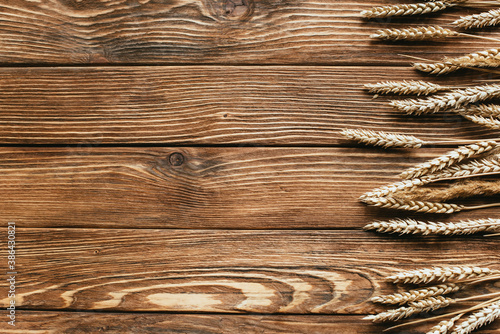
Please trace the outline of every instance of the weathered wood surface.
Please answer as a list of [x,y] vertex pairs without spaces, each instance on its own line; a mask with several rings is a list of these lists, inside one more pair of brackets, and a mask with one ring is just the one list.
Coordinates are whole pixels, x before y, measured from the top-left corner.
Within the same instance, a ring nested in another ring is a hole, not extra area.
[[[89,146],[104,144],[145,143],[185,145],[212,145],[216,144],[235,145],[345,145],[338,132],[344,127],[360,127],[419,135],[424,139],[435,140],[455,138],[482,138],[496,136],[491,132],[450,112],[418,117],[401,114],[388,105],[389,97],[375,99],[363,89],[363,84],[386,80],[423,78],[409,68],[380,67],[313,67],[281,66],[277,67],[187,67],[12,68],[0,68],[0,143],[17,144],[51,144]],[[454,85],[487,79],[484,73],[466,73],[466,77],[439,78],[433,81]]]
[[[33,229],[16,227],[17,306],[22,308],[48,310],[60,309],[77,310],[197,312],[227,313],[344,314],[364,314],[385,310],[381,306],[372,304],[368,299],[375,295],[396,291],[395,287],[384,282],[384,277],[398,270],[430,266],[471,264],[498,268],[499,257],[496,239],[477,237],[444,239],[430,238],[426,239],[380,236],[366,232],[317,230],[313,231],[190,230],[110,229]],[[495,291],[494,286],[486,285],[475,291],[484,293]],[[0,300],[3,308],[8,300],[5,293]],[[3,292],[7,285],[5,280],[0,282]]]
[[[36,1],[9,0],[1,2],[0,11],[1,33],[0,63],[8,64],[21,63],[52,63],[63,64],[86,63],[156,63],[281,64],[400,64],[406,61],[393,55],[403,53],[437,60],[445,54],[457,55],[492,47],[493,42],[467,37],[453,38],[447,41],[435,43],[419,43],[417,48],[409,49],[405,43],[381,43],[371,40],[369,35],[377,29],[389,27],[398,28],[408,26],[408,22],[418,25],[429,24],[449,24],[460,16],[481,11],[481,9],[461,8],[452,8],[441,14],[402,20],[395,18],[368,21],[361,19],[358,12],[373,6],[400,3],[400,0],[384,1],[353,1],[345,2],[334,0],[315,1],[287,0],[234,0],[122,1]],[[499,38],[498,31],[490,30],[479,34]]]
[[[4,226],[10,221],[15,221],[22,227],[174,228],[284,229],[305,228],[358,228],[375,219],[399,216],[406,217],[408,213],[364,206],[356,200],[361,194],[373,188],[398,180],[397,174],[415,163],[422,162],[445,152],[444,148],[413,152],[373,150],[365,148],[118,148],[13,148],[0,149],[0,182],[3,186],[0,204],[0,223]],[[447,218],[453,220],[494,215],[499,209],[492,208],[483,210],[458,213]],[[447,216],[431,216],[435,219],[446,219]]]
[[[180,333],[213,334],[233,334],[237,333],[260,334],[290,333],[299,334],[329,334],[333,333],[352,334],[374,334],[379,333],[383,330],[383,326],[372,325],[360,320],[362,316],[358,316],[270,315],[188,314],[126,313],[101,313],[79,312],[33,311],[21,311],[21,322],[17,324],[15,329],[11,329],[7,332],[0,329],[0,333],[46,334],[67,333],[78,334],[103,333],[115,334],[132,333]],[[483,334],[498,334],[498,330],[486,330],[479,333]]]

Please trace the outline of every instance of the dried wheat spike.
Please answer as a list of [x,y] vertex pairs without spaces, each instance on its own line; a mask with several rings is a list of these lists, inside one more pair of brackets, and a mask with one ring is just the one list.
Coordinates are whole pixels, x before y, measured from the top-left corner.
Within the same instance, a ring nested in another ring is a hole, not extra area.
[[387,197],[367,197],[360,200],[369,205],[375,206],[383,208],[394,209],[427,213],[444,213],[448,214],[462,211],[465,207],[461,205],[454,204],[448,203],[441,203],[418,201],[404,200],[395,198]]
[[430,63],[414,63],[412,66],[417,70],[431,74],[440,75],[450,73],[464,67],[496,67],[500,66],[500,49],[495,48],[483,51],[476,52],[455,58],[445,58],[442,62]]
[[472,115],[463,114],[462,116],[468,120],[479,125],[487,127],[491,129],[497,130],[500,129],[500,120],[496,118],[491,117],[487,118],[482,116]]
[[394,283],[408,283],[417,284],[424,283],[426,284],[433,281],[439,281],[443,282],[448,281],[458,281],[472,278],[476,278],[498,273],[498,271],[487,268],[462,266],[464,267],[443,267],[427,268],[400,272],[400,273],[387,277],[388,280]]
[[402,304],[428,298],[447,294],[459,291],[460,287],[453,283],[449,283],[420,289],[409,290],[408,292],[398,293],[393,294],[389,295],[378,296],[371,298],[371,301],[374,302],[386,304]]
[[436,325],[431,328],[426,334],[447,334],[453,327],[455,323],[461,316],[462,315],[458,315],[451,319],[441,321]]
[[389,133],[380,131],[378,132],[370,130],[358,129],[345,129],[340,133],[344,136],[350,139],[366,145],[379,146],[386,148],[392,147],[413,148],[419,148],[426,143],[414,136],[394,133]]
[[479,155],[489,151],[497,147],[499,145],[494,141],[483,141],[476,143],[458,147],[458,148],[441,156],[409,169],[400,174],[400,177],[406,179],[410,179],[434,173],[452,165],[476,155]]
[[435,93],[439,91],[449,90],[449,87],[447,87],[432,83],[420,80],[412,80],[406,81],[389,81],[379,82],[375,84],[365,84],[364,87],[368,89],[370,93],[383,94],[411,95],[427,95]]
[[400,29],[383,29],[379,30],[374,34],[370,35],[371,38],[376,38],[384,40],[392,40],[396,41],[401,40],[409,40],[413,41],[418,40],[433,40],[446,38],[450,37],[454,37],[460,35],[458,32],[445,28],[438,26],[423,26],[419,27],[416,27]]
[[450,73],[458,70],[461,67],[455,65],[447,64],[441,62],[433,63],[423,63],[417,62],[412,64],[412,68],[413,67],[417,70],[430,74],[437,75],[441,75]]
[[487,26],[497,26],[500,22],[500,10],[496,9],[487,12],[483,12],[483,13],[465,16],[453,22],[452,24],[459,28],[471,29],[472,28],[481,28]]
[[400,181],[401,182],[396,182],[382,187],[374,189],[362,195],[359,199],[361,200],[368,197],[384,197],[388,195],[397,191],[407,190],[411,190],[415,187],[424,185],[430,183],[431,181],[430,179],[424,180],[417,178],[412,179]]
[[395,309],[388,310],[384,312],[375,315],[371,315],[363,318],[375,322],[396,321],[413,315],[419,313],[429,312],[438,309],[446,307],[453,303],[455,301],[453,299],[447,298],[440,296],[432,297],[410,303],[408,307],[402,307]]
[[424,183],[427,183],[444,179],[457,178],[468,177],[472,177],[476,175],[491,173],[500,173],[500,155],[494,154],[486,158],[473,160],[467,163],[460,164],[455,166],[451,166],[442,170],[438,173],[433,174],[424,176],[415,180],[418,180]]
[[457,109],[458,108],[473,103],[486,100],[500,97],[500,84],[494,84],[492,85],[485,85],[453,90],[447,93],[442,94],[425,98],[398,100],[394,100],[390,103],[395,109],[408,114],[413,114],[434,113],[443,110],[453,108]]
[[365,10],[360,13],[362,17],[371,18],[381,18],[395,16],[419,15],[440,11],[452,6],[453,4],[446,2],[438,1],[433,2],[410,4],[401,4],[384,6],[374,7],[368,10]]
[[407,234],[434,235],[468,235],[477,233],[497,231],[500,227],[500,219],[482,219],[462,221],[455,223],[451,222],[447,223],[435,222],[424,222],[411,219],[397,219],[386,221],[373,222],[365,226],[363,230],[374,230],[380,233],[397,233],[401,235]]
[[476,312],[475,312],[462,322],[456,326],[451,334],[467,334],[472,332],[478,328],[488,324],[492,322],[500,317],[500,301],[497,301],[488,306],[485,307]]
[[462,115],[464,114],[469,115],[473,115],[485,117],[491,117],[500,118],[500,105],[496,104],[473,104],[454,110],[454,111]]

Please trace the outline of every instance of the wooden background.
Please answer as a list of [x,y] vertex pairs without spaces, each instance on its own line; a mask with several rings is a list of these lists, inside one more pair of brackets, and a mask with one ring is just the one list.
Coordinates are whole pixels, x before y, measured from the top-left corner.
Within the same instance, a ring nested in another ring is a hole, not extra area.
[[[372,6],[398,2],[358,0],[1,0],[0,5],[0,217],[2,255],[6,253],[7,221],[17,222],[17,327],[11,328],[2,316],[0,333],[378,333],[385,327],[364,322],[362,316],[384,309],[367,301],[371,296],[392,291],[382,278],[396,270],[430,266],[470,264],[499,268],[497,239],[471,238],[399,238],[360,231],[363,225],[378,218],[405,217],[404,213],[366,207],[356,201],[361,193],[395,180],[399,171],[449,150],[444,145],[418,151],[360,148],[340,138],[338,131],[345,127],[360,127],[413,134],[429,140],[489,138],[496,135],[447,112],[419,118],[399,114],[387,106],[387,98],[374,99],[362,89],[362,84],[375,81],[424,78],[408,67],[409,60],[399,54],[435,59],[490,48],[496,43],[465,36],[440,43],[383,43],[370,40],[369,34],[378,28],[433,23],[445,25],[462,15],[480,12],[477,8],[454,7],[444,13],[412,19],[360,20],[359,12]],[[432,81],[449,84],[487,80],[493,77],[482,72],[465,72]],[[498,209],[491,209],[425,218],[444,221],[498,216]],[[8,304],[6,280],[0,281],[1,307]],[[485,29],[475,34],[500,38],[498,29]],[[497,324],[478,332],[500,333]],[[418,333],[415,328],[398,333]]]

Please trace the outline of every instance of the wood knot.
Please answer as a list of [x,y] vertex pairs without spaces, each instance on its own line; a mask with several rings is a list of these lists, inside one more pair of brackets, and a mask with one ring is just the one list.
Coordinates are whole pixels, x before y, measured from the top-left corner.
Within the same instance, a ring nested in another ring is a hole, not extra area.
[[177,152],[173,153],[169,156],[169,163],[173,166],[181,166],[184,162],[184,157],[181,153]]
[[227,19],[234,20],[241,20],[249,18],[253,14],[254,8],[254,0],[225,0],[223,7],[224,15]]

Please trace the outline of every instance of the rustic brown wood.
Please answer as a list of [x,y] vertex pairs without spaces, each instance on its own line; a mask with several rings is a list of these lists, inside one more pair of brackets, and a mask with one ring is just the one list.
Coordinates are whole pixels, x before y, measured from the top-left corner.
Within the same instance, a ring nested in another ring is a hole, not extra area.
[[[93,147],[101,144],[134,143],[153,143],[193,145],[229,144],[234,145],[343,145],[347,142],[340,139],[339,130],[346,127],[358,127],[420,135],[423,139],[434,140],[456,138],[482,138],[497,135],[450,112],[427,116],[411,117],[393,110],[387,103],[390,98],[384,97],[375,100],[363,89],[362,84],[384,80],[421,78],[409,68],[381,67],[311,67],[208,67],[191,66],[183,67],[57,68],[0,68],[0,142],[12,144],[68,144]],[[444,78],[435,81],[450,85],[464,84],[464,77]],[[469,73],[465,79],[467,83],[487,78],[484,73]]]
[[[134,333],[193,333],[216,334],[255,333],[275,334],[280,333],[309,334],[329,334],[333,333],[352,334],[379,334],[385,326],[369,324],[361,320],[361,316],[346,316],[286,315],[238,315],[216,314],[207,315],[201,314],[162,314],[140,313],[129,314],[119,313],[60,312],[50,311],[22,311],[21,320],[11,333],[19,333],[37,328],[37,333],[44,334],[54,333],[54,331],[79,334],[84,333],[106,333],[113,334]],[[500,334],[500,330],[490,326],[476,333],[483,334]],[[406,330],[407,334],[417,332]]]
[[[16,297],[18,307],[33,309],[67,309],[78,310],[200,312],[226,313],[241,312],[304,314],[363,314],[381,311],[385,308],[368,302],[372,296],[395,291],[395,287],[385,282],[383,277],[398,270],[432,266],[473,264],[498,268],[497,240],[478,237],[444,239],[430,238],[426,239],[379,236],[367,232],[318,230],[314,231],[185,230],[113,229],[28,229],[16,227],[16,284],[19,288]],[[496,291],[495,287],[486,284],[475,291],[484,293]],[[3,308],[8,300],[5,294],[0,299]],[[4,289],[8,283],[4,280],[0,284]]]
[[[4,225],[12,220],[24,227],[45,227],[156,228],[243,228],[247,229],[304,228],[360,228],[369,221],[396,216],[406,217],[409,213],[368,207],[356,201],[359,196],[370,189],[396,181],[398,173],[408,167],[444,153],[446,149],[425,150],[416,152],[378,150],[355,148],[116,148],[72,148],[3,148],[0,152],[0,182],[3,186],[0,204],[0,223]],[[475,217],[496,216],[497,208],[459,213],[448,218],[452,220]],[[446,216],[431,216],[435,219],[445,219]]]
[[[264,333],[303,333],[328,334],[332,333],[355,334],[371,334],[380,333],[382,327],[370,325],[360,321],[361,316],[333,316],[261,315],[251,316],[214,314],[216,315],[164,314],[138,313],[131,314],[113,313],[64,312],[50,312],[22,311],[21,319],[12,333],[18,333],[24,330],[31,330],[36,327],[41,334],[51,333],[55,330],[62,333],[107,333],[112,334],[135,333],[201,333],[205,334]],[[491,330],[480,333],[499,333]]]
[[[10,0],[2,2],[0,10],[1,33],[0,63],[22,63],[158,63],[279,64],[400,64],[406,61],[393,55],[401,53],[436,59],[444,54],[457,55],[491,47],[493,42],[467,37],[453,38],[447,41],[435,43],[419,43],[417,48],[410,50],[405,43],[381,43],[370,39],[369,35],[377,29],[389,27],[399,28],[407,26],[411,21],[414,25],[431,24],[449,24],[460,16],[481,11],[477,8],[453,8],[441,14],[400,20],[396,18],[381,19],[368,21],[360,18],[360,11],[378,5],[393,4],[401,1],[352,1],[345,3],[333,0],[324,1],[274,0],[228,0],[222,1],[208,0],[198,1],[186,0],[166,2],[152,1],[65,1],[59,0],[48,2]],[[499,34],[494,30],[480,34],[498,38]]]

